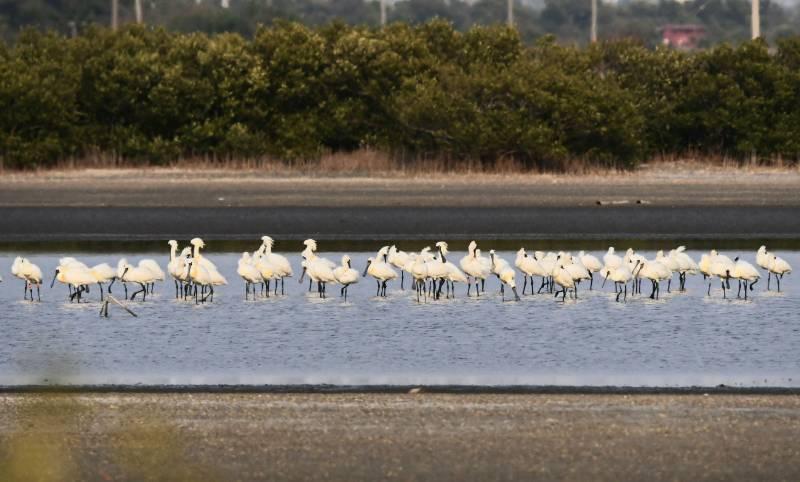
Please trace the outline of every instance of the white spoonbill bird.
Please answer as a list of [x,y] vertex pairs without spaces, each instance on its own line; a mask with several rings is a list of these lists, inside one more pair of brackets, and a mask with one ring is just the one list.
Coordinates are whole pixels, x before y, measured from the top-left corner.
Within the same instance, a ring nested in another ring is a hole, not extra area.
[[321,298],[326,298],[326,289],[328,283],[336,283],[336,279],[333,272],[333,268],[323,258],[316,258],[312,260],[307,260],[306,271],[312,279],[317,281],[318,285],[318,293]]
[[742,285],[744,285],[745,299],[747,299],[748,289],[752,291],[754,286],[760,278],[760,275],[758,271],[753,265],[746,261],[740,260],[737,256],[734,260],[735,263],[733,272],[729,274],[734,278],[738,280],[738,285],[737,298],[739,298],[741,294]]
[[262,283],[263,279],[261,273],[254,265],[250,253],[246,252],[243,252],[241,257],[238,262],[237,273],[245,282],[245,300],[248,300],[251,285],[252,287],[254,301],[256,297],[255,284]]
[[12,265],[11,270],[12,275],[24,281],[24,297],[25,301],[30,290],[30,301],[34,301],[33,296],[33,286],[36,286],[38,300],[41,301],[40,292],[40,286],[42,282],[42,274],[41,269],[26,258],[20,257],[16,257]]
[[587,268],[581,263],[580,258],[575,258],[569,253],[560,253],[557,258],[557,262],[568,272],[575,282],[573,288],[575,299],[577,299],[577,288],[581,280],[591,280],[591,274]]
[[670,251],[669,258],[674,260],[677,264],[679,268],[680,291],[686,291],[685,287],[686,277],[688,275],[695,275],[700,269],[698,265],[689,255],[685,253],[686,247],[684,246],[680,246],[677,248]]
[[[455,297],[455,282],[469,283],[466,276],[453,262],[447,260],[446,256],[449,254],[449,251],[447,243],[442,241],[436,244],[440,252],[441,260],[444,264],[447,273],[445,279],[447,289],[446,298]],[[439,294],[440,295],[441,288],[440,287]]]
[[409,254],[403,251],[397,249],[395,245],[392,245],[389,249],[387,261],[392,265],[400,270],[401,282],[401,290],[405,289],[404,288],[404,276],[405,268],[409,261]]
[[652,285],[652,290],[650,296],[651,299],[658,299],[660,292],[660,281],[671,278],[672,271],[657,260],[651,260],[639,261],[637,260],[638,267],[633,274],[635,278],[644,278],[650,280]]
[[[426,262],[428,273],[428,277],[433,280],[433,295],[435,301],[440,298],[442,288],[446,282],[450,271],[446,263],[447,263],[446,256],[448,252],[448,246],[446,242],[440,241],[435,244],[438,254],[438,255]],[[436,283],[438,280],[438,288]]]
[[281,294],[285,296],[285,278],[293,276],[293,271],[290,263],[286,257],[272,252],[274,245],[274,240],[269,236],[262,236],[262,249],[267,261],[272,265],[276,282],[275,289],[275,293],[277,296],[277,281],[280,280],[281,284]]
[[144,267],[131,265],[125,258],[119,260],[116,279],[118,279],[124,283],[135,283],[140,285],[141,289],[135,292],[129,297],[132,302],[137,294],[142,293],[142,301],[146,301],[147,285],[154,281],[154,275],[152,271]]
[[263,249],[258,249],[252,256],[251,262],[260,273],[262,290],[262,295],[264,295],[264,288],[266,285],[266,297],[270,297],[270,283],[272,279],[275,279],[275,284],[277,289],[278,280],[279,276],[277,275],[275,266],[270,262]]
[[545,273],[545,277],[543,277],[543,282],[536,294],[541,293],[542,289],[548,288],[546,289],[552,293],[554,288],[552,278],[554,270],[557,268],[557,262],[558,258],[556,254],[552,252],[545,253],[541,251],[535,251],[534,257],[539,263]]
[[189,281],[189,273],[187,267],[187,259],[191,254],[192,250],[190,247],[186,247],[181,251],[180,255],[176,255],[178,247],[178,242],[171,239],[168,243],[170,247],[170,260],[167,266],[167,271],[174,280],[176,292],[176,300],[180,297],[182,291],[185,299]]
[[[623,288],[620,284],[624,285],[624,300],[627,300],[627,283],[633,279],[633,275],[631,269],[629,269],[627,265],[622,264],[616,268],[608,270],[604,272],[604,277],[614,282],[616,295],[616,301],[619,302],[619,298],[623,292]],[[634,264],[633,269],[635,269],[639,262],[637,260]]]
[[[306,261],[305,271],[303,272],[309,274],[309,292],[311,291],[312,285],[312,281],[317,281],[318,285],[318,291],[321,295],[321,291],[324,287],[319,280],[313,277],[309,271],[311,263],[318,260],[325,264],[327,264],[331,271],[331,277],[332,275],[332,270],[338,265],[327,259],[318,257],[316,253],[317,249],[317,242],[313,239],[306,239],[303,243],[305,247],[301,254],[302,258]],[[303,276],[302,274],[299,282],[302,282]],[[323,274],[328,274],[326,269]],[[316,268],[318,272],[321,268]]]
[[[602,256],[603,260],[604,266],[601,272],[606,275],[611,273],[617,268],[623,266],[623,259],[615,253],[615,247],[609,247],[606,254]],[[604,280],[602,287],[606,284]]]
[[[724,298],[726,298],[726,289],[730,289],[729,281],[733,272],[735,269],[735,263],[728,257],[723,255],[719,255],[716,250],[711,250],[709,257],[709,271],[711,276],[717,276],[720,280]],[[711,280],[709,281],[708,295],[710,295],[711,285]]]
[[780,293],[780,282],[785,274],[791,274],[792,268],[788,262],[781,258],[777,256],[773,255],[772,259],[769,264],[768,268],[770,273],[774,274],[776,279],[778,290]]
[[200,254],[200,249],[205,247],[205,244],[201,238],[193,238],[189,243],[195,248],[192,256],[193,260],[193,263],[198,264],[206,269],[211,279],[211,285],[216,286],[227,285],[227,280],[219,272],[215,264],[204,256]]
[[150,293],[154,293],[155,281],[164,281],[165,277],[165,274],[159,265],[155,260],[151,259],[143,259],[138,262],[138,267],[146,269],[150,271],[153,275],[153,280],[148,287]]
[[[468,253],[460,261],[460,265],[465,274],[475,282],[476,286],[476,296],[480,296],[480,291],[478,287],[478,280],[485,284],[485,279],[491,274],[491,266],[487,266],[481,259],[477,247],[477,243],[472,240],[468,246]],[[468,286],[467,297],[470,293],[470,285],[468,282]]]
[[[194,257],[189,257],[187,260],[187,266],[190,279],[193,285],[193,295],[195,299],[195,304],[204,303],[207,301],[213,301],[214,285],[212,276],[209,270],[195,259]],[[198,286],[200,286],[203,293],[207,288],[210,293],[203,295],[198,295]]]
[[774,255],[768,251],[765,245],[761,245],[756,254],[756,264],[761,268],[767,271],[768,275],[767,290],[771,289],[770,288],[771,272],[769,269],[769,265]]
[[575,286],[576,288],[575,280],[564,265],[557,265],[554,269],[552,275],[554,283],[559,285],[562,288],[554,293],[557,298],[560,292],[562,295],[562,302],[564,302],[568,290],[572,290],[576,299],[577,299],[577,295],[575,292]]
[[524,296],[528,280],[530,277],[531,289],[531,294],[533,294],[534,281],[533,278],[536,275],[544,277],[545,275],[541,266],[534,256],[529,256],[524,247],[522,247],[516,252],[515,265],[524,275],[524,282],[522,292]]
[[386,297],[387,282],[391,280],[396,279],[398,275],[387,261],[389,248],[388,246],[383,246],[377,253],[375,258],[369,258],[363,274],[366,278],[368,274],[377,280],[378,290],[376,296]]
[[491,269],[494,274],[496,274],[501,283],[501,292],[502,300],[505,301],[504,294],[505,289],[504,288],[506,284],[511,288],[515,298],[515,301],[520,301],[520,298],[516,290],[515,277],[515,271],[508,263],[497,256],[494,250],[490,250],[490,255]]
[[598,258],[590,254],[586,254],[583,250],[578,253],[578,258],[583,266],[588,270],[590,277],[590,291],[593,287],[593,274],[602,271],[603,265]]
[[455,283],[468,283],[468,280],[466,276],[453,262],[447,261],[445,264],[448,270],[447,279],[449,283],[449,290],[446,296],[450,297],[455,298]]
[[676,258],[666,255],[663,250],[657,251],[655,260],[669,270],[671,274],[669,278],[667,279],[668,283],[667,289],[668,293],[671,291],[671,287],[672,273],[678,273],[680,277],[680,266]]
[[425,257],[421,254],[412,254],[409,259],[413,261],[410,269],[410,273],[414,281],[414,286],[416,290],[417,300],[418,304],[420,301],[420,296],[424,291],[426,302],[427,300],[427,291],[425,291],[425,282],[428,277],[428,269]]
[[359,272],[351,267],[351,259],[349,255],[343,255],[341,261],[341,266],[339,266],[333,270],[334,277],[338,283],[342,285],[340,296],[343,296],[345,303],[347,300],[347,296],[349,285],[357,283],[359,279]]
[[336,266],[336,264],[327,259],[319,257],[316,253],[317,247],[316,241],[312,239],[308,239],[303,242],[306,247],[301,254],[305,262],[304,270],[298,282],[302,283],[305,273],[309,275],[310,279],[317,282],[318,294],[321,298],[326,298],[326,287],[327,283],[335,283],[336,281],[333,270]]
[[[100,291],[100,300],[104,302],[104,297],[103,293],[104,289],[103,284],[113,282],[117,274],[116,270],[107,263],[101,263],[90,268],[91,273],[95,279]],[[109,286],[109,294],[110,292],[110,284]]]
[[60,265],[56,268],[54,277],[50,284],[52,289],[56,280],[75,289],[70,295],[70,302],[74,301],[77,296],[77,302],[80,303],[82,297],[82,293],[88,290],[89,285],[95,283],[95,278],[87,268],[72,264],[65,266]]

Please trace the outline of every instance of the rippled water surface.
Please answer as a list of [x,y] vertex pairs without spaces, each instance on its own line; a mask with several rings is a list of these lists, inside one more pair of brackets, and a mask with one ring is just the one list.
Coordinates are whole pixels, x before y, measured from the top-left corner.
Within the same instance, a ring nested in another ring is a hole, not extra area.
[[[100,318],[97,290],[93,289],[86,304],[68,303],[66,286],[48,287],[60,253],[34,255],[29,258],[43,269],[46,279],[41,304],[22,301],[23,283],[9,275],[14,253],[0,253],[0,384],[58,383],[227,384],[331,384],[630,385],[693,385],[798,386],[800,381],[800,280],[785,276],[781,293],[765,291],[765,279],[758,283],[750,300],[736,299],[736,282],[725,300],[716,281],[711,296],[706,296],[707,285],[700,276],[689,278],[686,293],[666,293],[666,283],[658,302],[640,295],[616,304],[611,286],[579,289],[579,299],[558,303],[549,295],[524,295],[521,302],[501,302],[497,279],[487,282],[486,295],[478,299],[465,297],[466,286],[457,285],[457,298],[417,304],[412,290],[401,291],[399,281],[390,284],[388,299],[375,298],[376,283],[368,278],[351,287],[347,304],[340,300],[338,287],[329,287],[329,299],[320,299],[295,277],[286,281],[287,295],[245,302],[243,283],[236,274],[237,253],[215,253],[211,248],[207,254],[229,280],[229,285],[218,289],[213,303],[197,305],[192,301],[175,300],[172,281],[161,283],[148,301],[131,303],[139,318],[133,318],[112,305],[110,319]],[[79,255],[87,265],[106,261],[114,265],[122,255]],[[352,253],[354,267],[362,270],[369,253]],[[800,266],[799,252],[778,253],[795,266]],[[129,261],[153,256],[165,267],[168,258],[162,255],[128,256]],[[754,252],[727,252],[731,257],[740,255],[754,263]],[[299,254],[290,254],[294,269],[299,274]],[[342,253],[322,253],[337,262]],[[512,263],[514,254],[505,252],[500,254]],[[455,262],[464,254],[455,252],[451,258]],[[114,294],[121,297],[122,289],[115,285]]]

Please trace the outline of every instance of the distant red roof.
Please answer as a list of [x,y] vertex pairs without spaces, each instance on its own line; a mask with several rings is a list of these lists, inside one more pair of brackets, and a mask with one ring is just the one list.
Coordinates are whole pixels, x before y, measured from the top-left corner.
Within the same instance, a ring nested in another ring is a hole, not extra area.
[[662,40],[663,44],[669,46],[680,49],[694,49],[698,47],[701,40],[704,39],[707,33],[704,26],[695,24],[667,24],[661,28],[662,34]]

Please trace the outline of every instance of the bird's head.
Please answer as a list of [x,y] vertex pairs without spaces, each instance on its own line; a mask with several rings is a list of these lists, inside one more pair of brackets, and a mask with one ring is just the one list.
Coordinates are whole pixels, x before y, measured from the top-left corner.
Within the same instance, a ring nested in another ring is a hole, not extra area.
[[55,269],[55,271],[54,276],[51,282],[50,288],[51,286],[51,289],[54,285],[56,279],[61,271],[61,267],[60,266]]

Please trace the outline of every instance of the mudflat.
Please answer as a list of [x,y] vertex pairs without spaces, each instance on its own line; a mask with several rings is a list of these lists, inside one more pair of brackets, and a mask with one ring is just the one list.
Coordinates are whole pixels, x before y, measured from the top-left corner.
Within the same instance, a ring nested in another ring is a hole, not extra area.
[[0,206],[59,207],[347,207],[484,207],[499,208],[595,206],[600,201],[613,205],[635,204],[639,201],[655,206],[800,206],[800,170],[689,169],[666,165],[623,174],[571,175],[541,174],[496,175],[482,174],[394,174],[379,176],[295,176],[248,170],[166,169],[110,169],[8,173],[0,174]]
[[290,240],[313,236],[322,239],[463,239],[471,237],[515,239],[699,238],[800,239],[800,170],[704,170],[669,169],[663,167],[626,174],[584,175],[489,175],[477,174],[362,177],[353,176],[327,177],[292,176],[240,170],[181,170],[175,169],[54,171],[0,175],[0,241],[107,239],[159,240],[203,235],[211,239],[247,239],[267,233]]
[[0,396],[0,476],[5,480],[140,480],[148,479],[227,480],[570,480],[621,481],[632,480],[796,480],[800,477],[800,395],[542,394],[484,394],[260,393],[84,393],[80,394],[8,393]]

